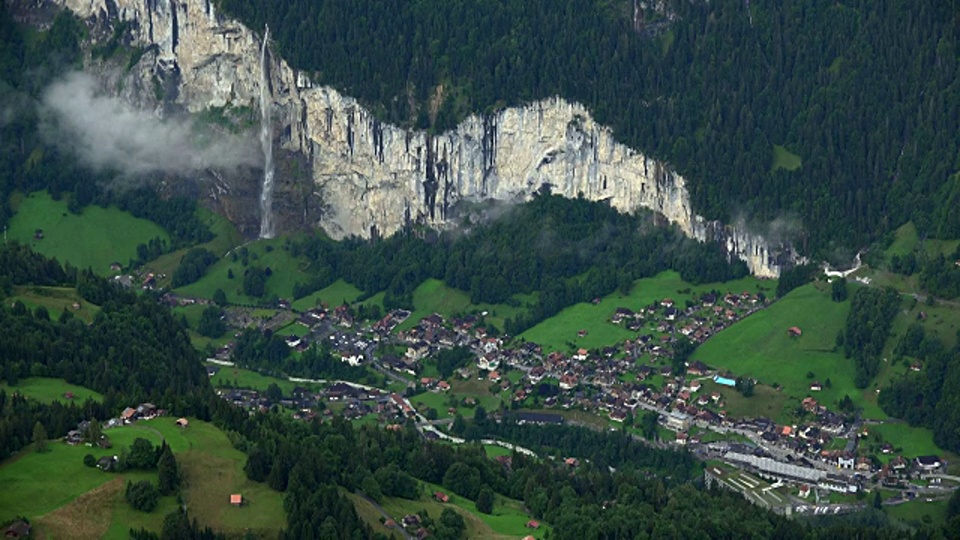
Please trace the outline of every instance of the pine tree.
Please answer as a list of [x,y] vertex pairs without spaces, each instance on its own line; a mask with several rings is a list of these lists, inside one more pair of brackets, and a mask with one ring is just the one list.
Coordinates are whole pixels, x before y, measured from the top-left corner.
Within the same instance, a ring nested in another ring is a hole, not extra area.
[[158,463],[159,481],[159,490],[161,494],[166,496],[176,493],[179,489],[181,478],[179,468],[175,458],[169,446],[164,441]]
[[35,444],[35,448],[37,452],[44,452],[48,450],[47,443],[48,435],[46,430],[42,423],[37,421],[33,429],[33,441]]

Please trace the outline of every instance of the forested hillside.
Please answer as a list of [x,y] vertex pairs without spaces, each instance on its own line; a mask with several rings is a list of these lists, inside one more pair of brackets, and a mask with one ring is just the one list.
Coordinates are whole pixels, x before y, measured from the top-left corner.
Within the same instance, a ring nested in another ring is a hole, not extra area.
[[729,220],[741,215],[765,221],[784,216],[801,217],[806,234],[799,237],[818,255],[835,245],[858,246],[912,218],[924,235],[960,236],[957,127],[960,123],[960,84],[957,73],[959,9],[956,2],[789,0],[717,2],[667,0],[663,13],[635,8],[632,0],[512,0],[492,3],[461,0],[359,0],[347,3],[327,0],[218,0],[221,6],[256,30],[269,23],[278,50],[294,67],[311,71],[317,80],[358,97],[384,120],[445,130],[469,113],[556,95],[587,104],[600,122],[613,126],[622,141],[670,162],[689,178],[695,209],[709,218]]

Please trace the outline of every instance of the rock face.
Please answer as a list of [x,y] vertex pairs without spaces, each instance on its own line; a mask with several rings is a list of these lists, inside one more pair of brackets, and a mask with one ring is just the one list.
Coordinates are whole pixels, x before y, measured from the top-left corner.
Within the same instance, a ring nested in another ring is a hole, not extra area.
[[[550,184],[554,193],[605,201],[625,213],[642,207],[658,212],[693,238],[722,242],[730,253],[744,260],[755,275],[774,278],[795,256],[788,245],[773,244],[741,227],[709,222],[693,213],[684,180],[667,166],[617,142],[610,129],[597,124],[583,106],[556,98],[467,119],[454,130],[437,136],[381,123],[354,100],[330,88],[314,85],[305,74],[294,70],[274,54],[269,64],[275,138],[282,150],[303,155],[317,192],[321,193],[326,209],[315,224],[334,237],[389,235],[411,221],[442,228],[451,224],[457,202],[490,199],[519,202],[527,199],[544,184]],[[128,20],[134,41],[142,47],[155,46],[153,55],[145,55],[141,62],[152,62],[154,76],[177,82],[171,98],[191,112],[228,105],[257,107],[260,83],[260,36],[240,23],[217,14],[211,0],[55,0],[83,18],[105,24]]]

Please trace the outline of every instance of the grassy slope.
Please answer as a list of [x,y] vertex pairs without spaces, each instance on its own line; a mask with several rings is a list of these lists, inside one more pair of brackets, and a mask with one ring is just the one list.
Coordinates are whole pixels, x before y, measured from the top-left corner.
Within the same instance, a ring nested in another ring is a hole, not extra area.
[[364,293],[361,290],[341,279],[340,279],[327,287],[293,302],[293,308],[299,310],[304,311],[312,308],[324,303],[329,307],[335,307],[344,303],[352,303]]
[[[110,274],[110,263],[117,261],[123,264],[136,257],[136,246],[156,237],[168,240],[168,235],[161,227],[147,220],[137,218],[114,207],[105,209],[97,206],[85,207],[79,215],[68,213],[65,200],[53,201],[47,192],[35,192],[19,200],[15,215],[11,218],[8,233],[9,238],[31,246],[35,251],[82,268],[90,267],[100,274]],[[43,229],[44,239],[34,240],[35,229]]]
[[398,326],[398,330],[412,328],[423,318],[436,312],[448,319],[454,315],[475,312],[488,311],[487,320],[502,330],[505,318],[514,317],[524,309],[518,307],[513,307],[502,304],[472,304],[467,293],[448,286],[440,280],[434,279],[427,279],[413,291],[413,302],[415,309],[407,320]]
[[[119,474],[106,473],[82,465],[83,456],[89,453],[98,456],[116,454],[121,447],[130,445],[136,437],[144,437],[156,445],[165,438],[174,451],[186,478],[183,495],[193,515],[199,522],[230,534],[241,534],[247,530],[266,536],[274,536],[285,523],[281,494],[264,485],[248,481],[242,471],[245,458],[241,452],[233,448],[225,434],[211,424],[195,420],[185,429],[175,427],[173,418],[165,417],[105,431],[115,446],[112,450],[105,450],[81,446],[71,447],[59,441],[51,441],[49,452],[39,454],[28,449],[0,466],[0,522],[18,515],[34,518],[45,516],[38,522],[52,534],[57,531],[93,531],[93,537],[128,538],[128,528],[145,526],[156,531],[165,513],[175,509],[176,503],[173,497],[163,497],[160,508],[149,515],[131,510],[123,499],[122,491],[106,486],[120,478],[122,486],[128,480],[156,480],[156,471],[130,471]],[[250,503],[239,509],[229,506],[228,498],[231,493],[242,493]]]
[[[204,208],[197,208],[197,214],[215,236],[212,240],[198,246],[209,250],[219,257],[223,256],[228,251],[242,242],[242,237],[233,224],[225,217]],[[185,248],[174,252],[164,255],[145,265],[147,270],[160,274],[165,274],[169,276],[159,284],[167,286],[183,255],[191,248]]]
[[[99,311],[100,307],[92,304],[81,298],[74,288],[64,287],[16,286],[13,290],[13,296],[7,299],[10,304],[19,299],[29,310],[34,310],[38,307],[42,306],[46,308],[52,318],[56,318],[64,311],[68,311],[84,322],[91,322]],[[81,309],[74,309],[74,304],[79,304]]]
[[[283,395],[287,396],[291,395],[293,388],[299,385],[287,380],[263,375],[254,371],[236,367],[226,366],[215,366],[220,367],[220,371],[215,374],[211,379],[211,383],[214,387],[245,388],[254,389],[262,391],[266,390],[271,383],[275,383],[283,390]],[[310,386],[301,384],[300,386]]]
[[[627,297],[615,292],[603,298],[599,304],[581,303],[566,308],[559,313],[522,333],[520,337],[540,344],[548,350],[566,350],[579,347],[594,348],[611,345],[637,336],[620,325],[613,324],[608,321],[617,307],[625,307],[636,311],[656,300],[671,298],[680,306],[684,305],[685,300],[703,292],[715,289],[723,292],[757,292],[759,287],[766,289],[766,294],[771,297],[776,287],[776,281],[762,281],[751,277],[726,283],[720,283],[692,286],[682,280],[677,272],[668,271],[651,278],[637,280]],[[578,333],[580,329],[587,330],[587,335],[578,338]],[[690,288],[689,294],[678,292]]]
[[69,402],[64,397],[64,392],[72,392],[74,396],[73,402],[82,403],[89,398],[102,402],[103,396],[99,393],[81,386],[71,384],[62,379],[32,377],[27,379],[20,380],[16,386],[11,387],[5,382],[0,383],[0,388],[8,393],[17,392],[27,397],[45,403],[49,403],[54,401]]
[[[830,406],[847,394],[863,408],[867,417],[882,418],[886,417],[875,404],[875,399],[870,390],[859,390],[854,385],[854,367],[852,361],[844,358],[842,352],[833,352],[837,332],[843,328],[850,302],[836,303],[830,299],[829,291],[811,284],[795,290],[769,308],[743,320],[703,344],[693,355],[693,360],[700,360],[711,366],[730,370],[736,375],[751,376],[768,385],[779,383],[788,397],[788,407],[795,407],[801,399],[809,395]],[[823,382],[830,377],[833,386],[812,395],[808,388],[812,381],[805,376],[809,372],[814,372],[815,378]],[[804,333],[800,338],[789,338],[787,328],[798,325]]]
[[[268,240],[257,240],[246,245],[251,255],[247,266],[269,267],[273,272],[266,282],[266,296],[274,294],[281,298],[291,299],[294,283],[307,280],[306,263],[292,257],[284,248],[285,237]],[[195,283],[177,289],[178,293],[188,296],[211,298],[217,289],[222,289],[231,303],[244,304],[257,304],[262,300],[244,295],[242,291],[243,278],[245,269],[239,257],[235,263],[228,255],[216,262],[202,279]],[[228,270],[233,270],[234,279],[228,278]],[[272,251],[266,251],[267,246],[272,246]]]

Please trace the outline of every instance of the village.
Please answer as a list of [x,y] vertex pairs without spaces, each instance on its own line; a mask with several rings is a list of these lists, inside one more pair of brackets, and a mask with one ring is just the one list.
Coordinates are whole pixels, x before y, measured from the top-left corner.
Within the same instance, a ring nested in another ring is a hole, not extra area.
[[[668,297],[635,311],[621,306],[609,315],[608,323],[627,328],[638,337],[597,349],[546,350],[539,344],[488,333],[480,313],[446,319],[435,313],[423,318],[414,328],[396,330],[412,313],[395,309],[379,320],[365,323],[355,318],[349,307],[315,308],[296,316],[296,322],[309,330],[304,336],[291,335],[285,340],[292,349],[301,352],[317,341],[326,340],[341,360],[355,366],[367,366],[406,386],[401,393],[345,381],[316,381],[328,384],[317,392],[298,385],[288,396],[268,396],[262,391],[234,388],[217,390],[225,400],[254,412],[277,405],[304,419],[339,414],[350,420],[370,419],[390,429],[400,429],[411,418],[426,438],[459,440],[444,430],[453,422],[450,417],[477,406],[479,401],[470,397],[446,400],[446,412],[424,403],[420,396],[449,394],[462,381],[482,381],[501,404],[494,417],[509,410],[522,412],[532,422],[564,422],[566,411],[582,411],[601,419],[612,429],[625,429],[649,445],[685,447],[702,459],[724,462],[727,472],[708,468],[710,480],[745,494],[750,500],[787,512],[816,508],[817,502],[831,500],[830,493],[851,497],[830,511],[852,511],[863,506],[852,499],[876,487],[901,490],[903,502],[914,497],[947,497],[958,480],[945,475],[946,465],[938,456],[896,456],[882,464],[857,443],[869,435],[870,426],[852,414],[830,410],[813,396],[823,387],[821,381],[810,382],[810,395],[802,400],[803,423],[779,424],[765,417],[739,418],[726,414],[725,397],[741,391],[742,378],[696,361],[674,365],[675,346],[685,341],[698,344],[769,304],[763,294],[707,292],[680,307]],[[457,347],[469,348],[475,361],[457,368],[449,379],[423,375],[436,352]],[[636,425],[643,414],[656,414],[658,433],[654,441],[643,439]],[[230,346],[223,347],[207,366],[210,374],[230,364]],[[784,492],[779,502],[750,496],[753,484]],[[756,475],[755,481],[730,481],[730,474]],[[803,334],[801,327],[783,329],[791,336]],[[895,449],[884,444],[882,454],[891,454]]]

